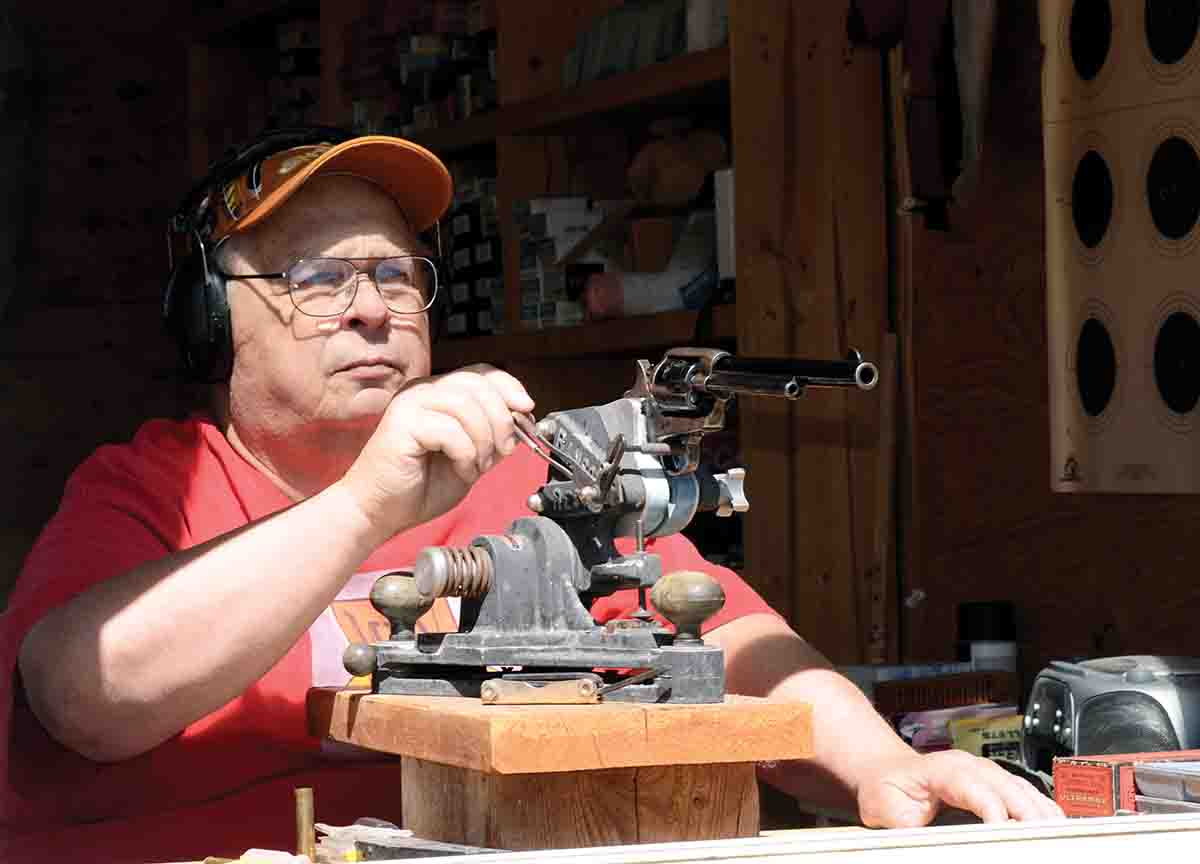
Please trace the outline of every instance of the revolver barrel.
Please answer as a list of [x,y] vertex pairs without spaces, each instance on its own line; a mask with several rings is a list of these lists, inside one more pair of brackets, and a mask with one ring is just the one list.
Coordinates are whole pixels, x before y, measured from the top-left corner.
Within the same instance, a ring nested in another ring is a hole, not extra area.
[[854,387],[865,390],[872,389],[878,382],[878,373],[876,367],[862,358],[855,350],[843,361],[776,358],[745,358],[727,354],[714,360],[712,370],[703,385],[710,391],[719,388],[734,392],[759,392],[758,390],[741,388],[760,388],[763,395],[774,395],[795,398],[807,387]]
[[793,358],[743,358],[718,349],[676,348],[668,352],[655,367],[644,366],[646,392],[653,397],[660,411],[677,416],[695,416],[708,413],[713,407],[712,400],[722,403],[738,395],[748,395],[798,399],[808,387],[851,387],[869,391],[878,384],[878,369],[853,349],[844,360],[827,361]]

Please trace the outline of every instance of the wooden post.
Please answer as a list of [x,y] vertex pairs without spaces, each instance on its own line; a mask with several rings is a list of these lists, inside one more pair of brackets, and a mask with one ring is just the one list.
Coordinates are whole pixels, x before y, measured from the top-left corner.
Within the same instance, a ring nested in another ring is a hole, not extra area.
[[309,728],[314,735],[402,756],[397,779],[405,827],[424,839],[511,851],[755,836],[760,828],[756,762],[812,757],[810,706],[734,696],[716,705],[630,704],[488,706],[473,698],[381,696],[362,691],[316,688],[309,693]]
[[756,836],[759,826],[758,787],[753,763],[649,767],[533,774],[494,774],[413,758],[403,758],[401,788],[404,826],[420,838],[505,850],[554,849]]

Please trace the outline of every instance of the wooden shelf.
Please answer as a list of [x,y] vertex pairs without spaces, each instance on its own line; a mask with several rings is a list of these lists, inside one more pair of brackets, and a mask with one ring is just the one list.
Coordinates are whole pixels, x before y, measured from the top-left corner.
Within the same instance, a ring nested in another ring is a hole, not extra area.
[[[690,311],[673,311],[655,315],[591,322],[575,326],[457,340],[445,339],[437,341],[433,349],[433,364],[436,371],[454,369],[473,362],[502,363],[508,360],[542,363],[552,363],[566,358],[597,354],[621,354],[655,350],[694,343],[698,313]],[[733,303],[714,307],[712,321],[713,343],[733,343],[736,335],[736,315]]]
[[623,115],[639,114],[677,105],[690,107],[727,104],[730,54],[726,46],[687,54],[631,72],[587,84],[540,98],[502,106],[490,112],[447,127],[421,132],[413,139],[436,153],[454,153],[492,145],[498,137],[551,134],[595,126],[609,126]]

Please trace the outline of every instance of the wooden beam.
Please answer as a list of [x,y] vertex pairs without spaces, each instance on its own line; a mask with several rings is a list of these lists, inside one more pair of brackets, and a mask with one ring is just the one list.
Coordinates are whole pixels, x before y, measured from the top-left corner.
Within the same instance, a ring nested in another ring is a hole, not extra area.
[[[868,52],[847,51],[846,2],[810,3],[799,0],[735,1],[730,7],[738,278],[738,349],[744,355],[840,359],[851,346],[876,357],[882,344],[887,304],[882,78],[877,59]],[[860,662],[867,628],[860,620],[858,599],[873,561],[873,514],[878,435],[878,398],[875,392],[812,391],[793,406],[769,400],[743,400],[740,410],[750,509],[746,519],[746,577],[809,640],[836,663]]]
[[845,625],[858,637],[858,646],[842,645],[841,650],[857,649],[859,662],[887,654],[879,625],[885,624],[888,538],[891,532],[889,501],[879,485],[890,482],[889,457],[882,414],[896,376],[885,351],[888,322],[889,263],[887,246],[885,117],[882,58],[878,50],[866,47],[851,49],[843,43],[843,55],[837,69],[831,121],[836,143],[835,179],[832,212],[835,247],[835,312],[839,317],[837,338],[841,353],[854,349],[879,367],[882,379],[874,390],[846,392],[845,445],[848,452],[849,509],[853,542],[853,564],[849,594],[855,605],[846,611]]
[[806,758],[811,757],[811,709],[808,705],[729,695],[724,703],[707,705],[667,705],[612,702],[586,705],[489,706],[470,698],[375,695],[347,689],[313,688],[308,697],[309,727],[312,734],[374,750],[497,774],[523,774],[669,765],[733,763]]
[[[790,172],[793,162],[791,129],[779,113],[791,102],[789,51],[791,45],[789,0],[733,0],[730,10],[731,81],[737,272],[737,346],[743,356],[789,356],[793,353],[792,320],[794,316],[782,235],[791,209],[785,200],[794,182]],[[742,399],[739,404],[741,450],[747,470],[747,492],[751,507],[744,518],[746,578],[771,606],[797,624],[793,608],[793,450],[791,446],[792,406],[775,400]]]
[[645,843],[661,843],[756,836],[758,829],[758,791],[754,764],[737,764],[616,769],[517,775],[492,774],[405,757],[401,782],[404,827],[422,838],[495,849],[520,850],[572,849]]

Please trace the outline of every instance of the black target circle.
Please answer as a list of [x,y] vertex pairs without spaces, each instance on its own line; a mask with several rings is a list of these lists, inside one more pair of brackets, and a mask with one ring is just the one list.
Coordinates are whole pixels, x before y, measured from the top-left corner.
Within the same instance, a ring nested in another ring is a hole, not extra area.
[[1069,50],[1076,73],[1084,81],[1090,82],[1097,78],[1106,63],[1111,48],[1113,31],[1113,15],[1109,0],[1077,0],[1073,4],[1068,27]]

